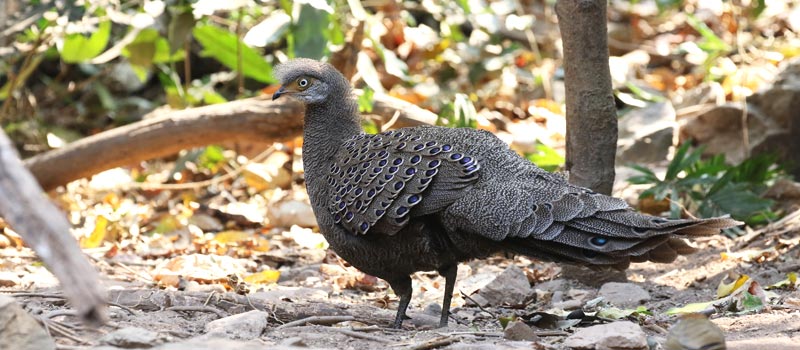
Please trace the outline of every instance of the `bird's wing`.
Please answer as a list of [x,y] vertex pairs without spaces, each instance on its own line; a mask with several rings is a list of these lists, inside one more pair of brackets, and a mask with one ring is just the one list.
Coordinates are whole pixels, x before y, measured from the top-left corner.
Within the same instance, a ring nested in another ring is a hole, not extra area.
[[452,145],[424,139],[403,129],[373,135],[361,134],[345,142],[336,155],[327,177],[327,182],[333,189],[329,202],[329,211],[335,222],[354,234],[365,234],[371,230],[386,234],[394,234],[408,223],[410,216],[434,211],[451,203],[457,199],[452,194],[472,185],[478,179],[480,167],[476,159],[458,151]]

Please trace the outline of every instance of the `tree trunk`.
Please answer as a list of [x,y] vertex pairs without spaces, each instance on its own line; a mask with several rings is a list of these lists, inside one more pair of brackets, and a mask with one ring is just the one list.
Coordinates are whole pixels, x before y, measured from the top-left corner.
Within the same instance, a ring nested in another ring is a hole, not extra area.
[[0,128],[0,214],[38,255],[60,282],[65,295],[83,320],[95,324],[107,321],[105,293],[94,267],[85,259],[81,250],[69,230],[70,225],[62,212],[46,197],[32,175],[23,165],[13,145]]
[[555,7],[563,42],[566,101],[566,166],[571,183],[605,194],[611,194],[615,174],[614,167],[617,137],[617,119],[610,75],[607,39],[606,0],[558,0]]

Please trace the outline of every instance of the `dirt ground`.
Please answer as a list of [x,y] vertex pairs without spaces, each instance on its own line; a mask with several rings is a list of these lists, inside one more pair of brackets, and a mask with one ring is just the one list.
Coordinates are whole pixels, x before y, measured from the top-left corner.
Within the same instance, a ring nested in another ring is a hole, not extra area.
[[[470,262],[461,267],[451,323],[447,329],[437,329],[437,307],[442,294],[443,280],[434,274],[418,273],[414,278],[415,293],[410,310],[411,317],[400,331],[386,328],[393,318],[398,300],[382,281],[367,278],[361,285],[350,285],[353,269],[344,268],[336,275],[325,262],[336,258],[320,249],[289,247],[300,259],[284,262],[281,281],[263,290],[253,292],[247,297],[209,285],[191,285],[184,291],[157,288],[146,278],[152,273],[154,262],[146,260],[125,263],[120,260],[95,260],[103,275],[111,296],[111,322],[99,329],[76,326],[74,318],[59,312],[66,306],[61,298],[52,296],[54,281],[27,250],[6,249],[0,252],[6,262],[25,263],[30,274],[21,284],[24,288],[5,288],[31,313],[47,321],[51,334],[62,349],[104,348],[115,349],[99,339],[118,329],[137,327],[157,333],[148,347],[160,346],[164,349],[205,348],[218,345],[224,348],[293,347],[349,349],[371,349],[383,346],[417,349],[449,348],[454,349],[526,348],[553,349],[565,348],[562,343],[579,326],[561,330],[539,330],[540,337],[534,341],[513,341],[504,338],[499,318],[539,311],[554,311],[548,300],[538,300],[518,309],[468,306],[465,296],[476,283],[474,277],[497,275],[508,265],[514,264],[536,279],[533,288],[546,280],[561,279],[558,265],[519,258],[496,257],[485,261]],[[714,300],[717,287],[723,279],[745,274],[765,286],[779,281],[800,268],[800,250],[787,246],[763,253],[762,248],[776,246],[775,230],[766,230],[733,240],[720,236],[699,243],[701,251],[688,257],[681,257],[673,264],[636,264],[627,271],[629,281],[646,289],[652,298],[643,304],[653,315],[637,319],[657,350],[676,317],[665,315],[666,310],[691,303]],[[779,300],[756,312],[715,314],[711,319],[724,330],[729,349],[796,349],[800,343],[800,314],[798,307],[784,301],[799,298],[798,291],[776,290]],[[269,314],[265,329],[256,339],[212,340],[201,341],[207,323],[221,317],[242,313],[254,308],[265,311]],[[341,322],[330,321],[334,324],[285,326],[280,325],[313,316],[339,316]],[[581,300],[591,299],[599,288],[567,279],[568,295],[589,294]],[[751,240],[749,246],[736,251],[758,250],[761,255],[732,255],[723,260],[722,254],[741,245],[744,240]],[[796,238],[797,230],[782,233],[780,240],[785,242]]]

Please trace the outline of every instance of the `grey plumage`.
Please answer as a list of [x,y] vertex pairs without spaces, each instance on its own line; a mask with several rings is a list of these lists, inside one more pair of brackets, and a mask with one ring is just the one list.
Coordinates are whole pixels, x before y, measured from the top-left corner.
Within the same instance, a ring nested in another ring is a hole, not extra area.
[[400,327],[411,296],[411,283],[409,275],[417,271],[435,270],[447,278],[441,324],[446,325],[458,263],[505,251],[551,260],[594,266],[625,268],[632,262],[668,262],[693,250],[681,237],[710,235],[741,223],[726,217],[698,220],[671,220],[635,213],[624,201],[572,185],[560,176],[546,172],[510,150],[506,144],[488,132],[463,128],[421,127],[405,128],[374,135],[364,134],[361,129],[357,106],[346,79],[330,65],[307,59],[295,59],[279,66],[275,72],[283,85],[272,98],[289,95],[306,104],[303,156],[308,191],[321,231],[337,254],[362,271],[387,280],[400,298],[395,326]]

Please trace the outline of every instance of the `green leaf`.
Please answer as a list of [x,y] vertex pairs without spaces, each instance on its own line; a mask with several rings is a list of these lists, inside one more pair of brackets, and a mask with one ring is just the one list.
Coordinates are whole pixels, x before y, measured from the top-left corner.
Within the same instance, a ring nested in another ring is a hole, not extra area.
[[202,153],[199,156],[197,160],[198,165],[202,168],[207,169],[215,173],[221,166],[225,161],[225,157],[223,153],[223,148],[215,145],[211,145],[206,147]]
[[111,28],[111,22],[107,20],[99,23],[98,28],[88,37],[80,33],[68,34],[64,39],[60,52],[61,58],[67,63],[79,63],[87,61],[102,53],[109,41]]
[[553,172],[557,170],[563,166],[565,162],[565,158],[560,155],[560,154],[550,147],[540,143],[536,143],[536,152],[528,154],[525,156],[530,161],[546,171]]
[[676,178],[678,173],[683,169],[680,168],[681,164],[684,159],[689,148],[691,146],[689,142],[686,142],[677,149],[675,154],[672,160],[669,164],[665,176],[664,180],[672,180]]
[[681,314],[686,313],[694,313],[702,311],[712,306],[715,301],[708,301],[710,302],[691,303],[679,308],[672,308],[666,311],[666,314],[671,315]]
[[766,8],[765,0],[756,0],[755,5],[754,11],[753,13],[755,17],[758,17]]
[[293,44],[290,50],[295,57],[302,57],[315,59],[319,59],[325,56],[328,46],[329,37],[328,33],[330,21],[330,14],[323,10],[316,9],[310,5],[302,4],[299,17],[293,26],[291,33],[293,37]]
[[710,53],[714,53],[722,51],[727,51],[731,50],[730,46],[727,44],[720,38],[703,22],[699,20],[692,14],[687,14],[687,23],[691,26],[702,36],[704,40],[698,43],[698,47],[704,51]]
[[237,43],[241,44],[242,63],[243,75],[263,83],[274,83],[275,80],[272,75],[272,66],[257,52],[239,40],[235,34],[218,27],[211,25],[203,25],[194,28],[193,33],[194,37],[203,45],[204,49],[201,53],[202,56],[208,57],[212,57],[230,69],[237,70]]
[[632,176],[627,179],[628,182],[634,184],[646,184],[650,183],[655,184],[661,181],[653,171],[646,167],[638,164],[632,164],[627,166],[638,172],[642,173],[642,175]]
[[357,102],[359,107],[359,111],[363,113],[371,113],[373,109],[374,104],[374,100],[373,98],[374,94],[374,90],[369,87],[370,86],[365,86],[363,90],[363,94],[359,95]]
[[742,312],[757,311],[761,310],[764,306],[763,301],[758,297],[750,293],[745,291],[742,300]]
[[[17,75],[15,79],[14,84],[17,88],[25,86],[25,83],[30,76],[36,69],[42,61],[45,56],[44,54],[36,54],[32,59],[28,65],[24,67]],[[0,89],[0,100],[5,100],[9,96],[12,83],[9,79]]]
[[376,134],[380,132],[380,131],[378,127],[372,120],[368,119],[363,119],[362,123],[362,127],[365,133],[370,134]]
[[195,20],[191,11],[184,11],[172,16],[168,30],[168,39],[170,52],[174,53],[183,48],[188,36],[191,32],[195,24]]

